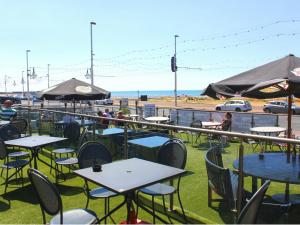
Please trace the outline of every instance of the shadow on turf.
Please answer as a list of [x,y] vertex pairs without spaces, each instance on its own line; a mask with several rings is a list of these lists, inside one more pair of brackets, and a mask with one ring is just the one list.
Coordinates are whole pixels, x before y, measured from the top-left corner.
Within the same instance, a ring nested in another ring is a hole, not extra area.
[[61,184],[56,184],[57,187],[61,195],[67,196],[71,196],[79,194],[83,192],[83,187],[79,187],[69,186]]
[[8,187],[7,192],[6,194],[3,194],[3,198],[9,201],[15,201],[13,200],[21,201],[27,203],[34,204],[38,204],[38,201],[34,192],[31,185],[27,185],[23,187],[20,187],[12,191],[9,190],[12,188]]

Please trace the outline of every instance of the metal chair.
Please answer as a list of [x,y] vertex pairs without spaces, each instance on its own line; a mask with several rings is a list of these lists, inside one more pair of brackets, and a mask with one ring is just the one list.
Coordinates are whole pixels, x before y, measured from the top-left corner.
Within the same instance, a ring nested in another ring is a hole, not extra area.
[[49,224],[92,224],[97,223],[98,219],[95,212],[91,210],[87,209],[77,209],[69,210],[63,213],[63,209],[62,200],[60,194],[55,185],[51,183],[48,178],[36,169],[28,169],[28,176],[30,180],[39,201],[43,219],[43,224],[46,224],[46,217],[45,212],[50,215],[55,217],[50,220]]
[[[13,176],[16,175],[16,179],[18,175],[19,174],[22,181],[22,186],[24,186],[23,173],[23,168],[27,165],[29,164],[29,160],[24,159],[20,159],[16,158],[12,160],[10,160],[10,158],[7,152],[7,150],[4,141],[0,139],[0,160],[4,160],[4,162],[1,166],[2,170],[3,173],[3,169],[6,169],[6,173],[5,180],[4,185],[5,183],[5,188],[4,193],[6,193],[8,183]],[[16,170],[15,173],[14,173],[9,176],[8,172],[10,169],[14,169]]]
[[[197,143],[198,139],[200,139],[200,143],[201,145],[201,140],[200,138],[201,134],[200,132],[192,131],[187,132],[192,136],[192,144],[193,146],[194,136],[196,137],[195,143]],[[190,125],[190,127],[195,128],[202,128],[202,121],[200,120],[197,120],[193,121]]]
[[[182,141],[178,139],[171,139],[162,145],[158,153],[158,163],[165,165],[182,169],[184,169],[186,164],[187,152],[186,148]],[[163,205],[165,213],[170,221],[171,224],[172,222],[166,210],[165,201],[164,196],[174,194],[172,193],[177,193],[177,195],[182,212],[185,221],[187,221],[181,200],[180,195],[180,188],[179,190],[181,178],[179,176],[176,188],[172,186],[163,183],[159,183],[139,189],[137,193],[137,200],[140,192],[144,194],[152,196],[152,206],[153,220],[153,224],[155,224],[155,216],[154,197],[161,196],[163,200]]]
[[[59,164],[61,169],[60,173],[63,174],[62,167],[62,166],[66,166],[69,167],[69,171],[70,171],[70,167],[74,165],[78,164],[78,160],[77,155],[78,151],[83,144],[89,140],[87,140],[87,136],[88,132],[87,129],[84,129],[79,138],[77,150],[76,152],[75,149],[73,153],[76,153],[76,157],[68,157],[68,154],[66,157],[56,158],[54,160],[55,164],[55,168],[56,174],[55,173],[56,181],[57,182],[58,180]],[[65,175],[64,178],[65,180]]]
[[[5,125],[0,128],[0,139],[4,141],[20,138],[21,136],[20,130],[11,123],[6,125]],[[9,152],[8,155],[8,156],[17,160],[21,158],[30,157],[30,155],[29,151],[15,151],[14,147],[9,147],[9,150],[13,149],[13,152]],[[1,175],[2,177],[3,169],[3,168],[2,167]]]
[[28,125],[27,120],[26,120],[22,118],[18,118],[13,120],[12,119],[11,124],[16,127],[21,135],[22,136],[26,136],[27,132],[27,129]]
[[238,217],[237,224],[256,224],[257,222],[258,213],[260,208],[263,204],[263,200],[266,192],[268,188],[270,185],[270,180],[266,181],[252,197],[247,203],[242,210],[239,216]]
[[[71,154],[75,152],[75,149],[71,147],[77,146],[76,145],[76,144],[80,138],[80,125],[76,122],[71,122],[65,127],[64,132],[64,137],[68,138],[69,145],[73,145],[74,146],[64,148],[60,148],[56,149],[51,152],[51,161],[50,174],[52,171],[52,162],[57,158],[62,158],[62,155],[66,155],[67,158],[69,153],[70,154]],[[59,157],[56,156],[58,155]]]
[[[81,147],[78,154],[78,160],[79,168],[81,169],[94,166],[96,164],[101,165],[112,162],[112,158],[110,153],[106,147],[102,144],[98,142],[88,142],[81,146]],[[85,193],[87,197],[86,208],[88,207],[89,201],[91,199],[104,199],[104,203],[105,215],[110,212],[109,211],[109,199],[112,197],[117,196],[117,193],[113,192],[102,187],[98,187],[91,190],[90,189],[88,183],[88,182],[85,178],[85,185],[84,187]],[[107,219],[105,217],[105,224],[107,223]],[[113,223],[115,223],[111,216],[110,218],[112,219]]]
[[[213,191],[220,196],[227,202],[229,203],[231,210],[235,211],[236,207],[237,193],[238,180],[238,176],[230,171],[228,168],[224,168],[222,158],[220,146],[214,146],[207,151],[205,158],[208,180],[208,206],[211,206],[212,200],[213,202],[212,195],[212,191]],[[217,199],[216,201],[221,201]]]

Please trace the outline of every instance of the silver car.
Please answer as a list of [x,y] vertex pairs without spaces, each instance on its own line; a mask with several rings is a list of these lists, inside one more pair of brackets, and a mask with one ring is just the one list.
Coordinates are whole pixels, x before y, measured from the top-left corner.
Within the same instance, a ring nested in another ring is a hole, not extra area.
[[249,101],[243,100],[229,100],[222,104],[217,105],[215,109],[218,111],[231,111],[244,112],[252,110],[252,107]]
[[[284,101],[271,101],[264,105],[263,110],[264,112],[269,113],[288,113],[288,103]],[[292,110],[293,114],[300,114],[300,107],[295,106],[297,105],[292,104]]]

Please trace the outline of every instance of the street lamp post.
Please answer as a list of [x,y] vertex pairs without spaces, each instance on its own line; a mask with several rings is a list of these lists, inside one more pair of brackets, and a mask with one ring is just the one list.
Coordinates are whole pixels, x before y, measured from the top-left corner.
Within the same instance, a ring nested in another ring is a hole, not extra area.
[[22,81],[21,79],[22,87],[22,96],[24,99],[24,85],[25,83],[23,73],[24,75],[24,71],[22,71]]
[[26,69],[27,73],[27,94],[28,106],[30,106],[29,91],[29,76],[28,61],[28,54],[30,51],[31,50],[26,50],[26,57],[27,71]]
[[175,85],[174,94],[175,96],[174,95],[175,99],[175,107],[177,107],[177,63],[176,48],[176,38],[180,36],[178,35],[174,35],[175,43],[175,52],[174,56],[175,66]]
[[47,75],[48,81],[48,89],[50,86],[49,73],[49,68],[50,64],[46,65],[48,66],[48,71]]
[[94,85],[94,75],[93,71],[94,73],[93,68],[93,54],[94,56],[93,51],[93,43],[92,30],[92,26],[97,24],[94,22],[90,22],[90,27],[91,43],[91,70],[90,68],[91,72],[91,85]]

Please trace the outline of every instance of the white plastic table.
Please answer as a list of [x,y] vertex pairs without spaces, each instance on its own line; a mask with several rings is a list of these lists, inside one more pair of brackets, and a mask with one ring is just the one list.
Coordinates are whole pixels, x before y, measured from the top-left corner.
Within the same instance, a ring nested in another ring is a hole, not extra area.
[[157,116],[159,117],[149,117],[145,118],[146,121],[159,123],[162,122],[168,121],[170,119],[167,117],[161,117]]
[[202,126],[205,128],[214,128],[221,125],[221,122],[211,121],[202,121]]
[[266,126],[264,127],[256,127],[250,128],[251,133],[252,132],[264,134],[264,135],[269,136],[273,133],[274,134],[278,134],[287,130],[286,128],[282,127],[275,127],[269,126],[271,127]]

